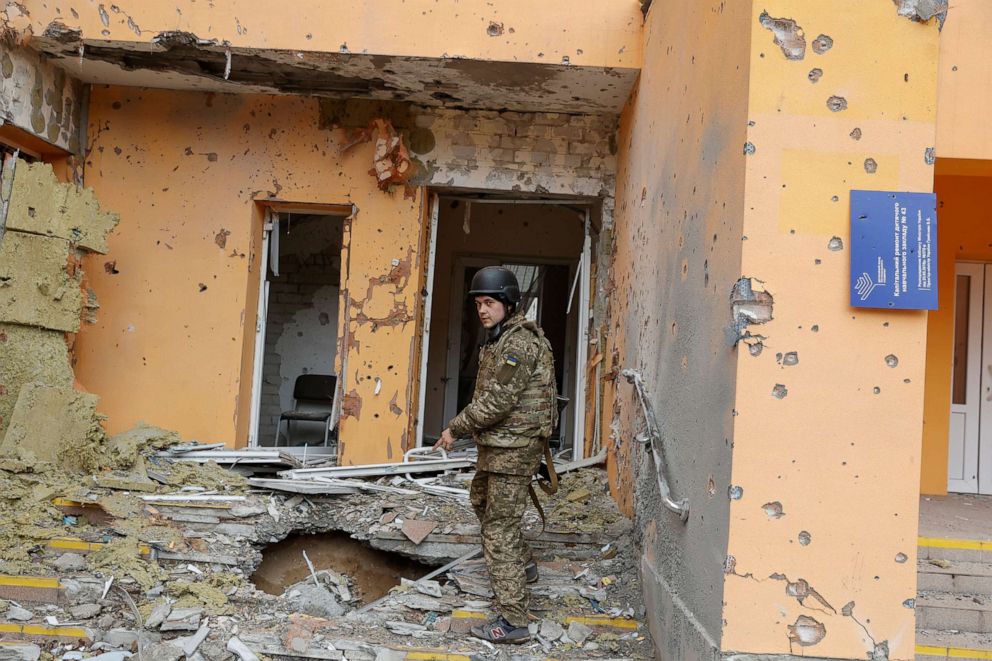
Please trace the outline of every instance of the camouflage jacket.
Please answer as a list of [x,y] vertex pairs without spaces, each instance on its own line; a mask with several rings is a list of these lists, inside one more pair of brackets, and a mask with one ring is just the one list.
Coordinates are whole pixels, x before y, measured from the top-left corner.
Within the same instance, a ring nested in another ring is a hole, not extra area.
[[550,344],[538,326],[518,314],[510,318],[498,340],[483,346],[480,352],[479,368],[472,402],[451,421],[449,429],[455,438],[472,436],[480,447],[479,469],[516,474],[528,474],[520,464],[533,465],[533,472],[537,468],[544,439],[550,436],[557,421],[555,370]]

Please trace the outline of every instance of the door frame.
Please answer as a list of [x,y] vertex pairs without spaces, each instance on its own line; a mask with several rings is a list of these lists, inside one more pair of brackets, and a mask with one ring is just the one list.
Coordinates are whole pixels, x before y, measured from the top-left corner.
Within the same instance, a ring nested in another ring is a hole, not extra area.
[[[357,207],[353,204],[313,203],[300,203],[277,201],[260,205],[263,209],[260,254],[259,282],[254,347],[252,365],[250,402],[249,407],[249,427],[247,431],[247,448],[263,447],[258,435],[260,418],[261,398],[269,292],[268,272],[270,265],[271,253],[275,252],[278,261],[278,233],[280,214],[317,215],[340,217],[343,223],[342,256],[349,249],[347,225],[357,212]],[[344,297],[347,285],[347,272],[342,266],[338,285],[340,293],[338,306],[337,333],[338,346],[337,351],[341,364],[346,366],[347,343],[343,335],[348,326],[346,318],[347,302]],[[341,369],[337,379],[332,409],[331,430],[336,427],[340,415],[341,397],[345,387],[346,369]],[[284,451],[294,454],[320,453],[319,447],[283,447]]]
[[[496,254],[461,253],[453,255],[452,287],[449,308],[448,340],[445,346],[445,382],[442,408],[444,421],[450,420],[457,412],[458,375],[460,349],[462,304],[465,297],[464,272],[467,267],[477,266],[481,267],[506,263],[543,266],[548,265],[567,266],[569,280],[573,279],[582,268],[581,260],[576,260]],[[563,354],[566,358],[562,374],[562,389],[565,396],[571,394],[569,406],[575,406],[576,399],[581,399],[578,387],[584,388],[577,376],[584,370],[580,369],[578,348],[583,344],[580,340],[582,329],[581,314],[568,313],[566,319],[566,341]],[[582,413],[562,420],[562,433],[572,439],[576,458],[582,458],[584,439],[575,438],[573,429],[583,429],[584,425],[575,428],[575,419],[584,419],[584,405],[576,408]],[[588,292],[584,300],[581,285],[578,304],[588,310]],[[544,301],[540,303],[543,309]]]
[[[969,306],[967,344],[968,352],[965,380],[965,404],[954,404],[953,346],[951,388],[949,393],[950,407],[950,421],[948,431],[948,467],[947,490],[954,493],[977,494],[992,494],[992,383],[992,300],[992,264],[983,262],[959,261],[955,263],[954,323],[952,329],[952,343],[957,331],[957,282],[960,275],[970,276]],[[965,415],[960,461],[965,467],[965,475],[961,478],[951,477],[953,446],[955,442],[953,427],[955,415]]]

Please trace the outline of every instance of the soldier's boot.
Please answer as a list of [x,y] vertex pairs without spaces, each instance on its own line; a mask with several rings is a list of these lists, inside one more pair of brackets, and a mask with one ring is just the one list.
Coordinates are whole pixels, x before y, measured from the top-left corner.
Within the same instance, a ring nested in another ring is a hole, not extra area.
[[539,577],[539,572],[538,568],[537,563],[532,561],[526,565],[525,570],[525,577],[527,583],[534,583],[538,581]]
[[472,627],[471,632],[472,635],[483,640],[499,644],[518,644],[527,642],[531,640],[531,635],[528,626],[516,627],[511,624],[501,616],[499,616],[485,625]]

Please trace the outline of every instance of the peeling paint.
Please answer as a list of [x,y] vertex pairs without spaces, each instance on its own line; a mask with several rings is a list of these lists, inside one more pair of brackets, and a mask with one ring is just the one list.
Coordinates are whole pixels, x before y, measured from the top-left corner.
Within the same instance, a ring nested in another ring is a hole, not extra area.
[[791,60],[801,60],[805,58],[806,42],[802,29],[792,18],[773,18],[766,12],[762,12],[759,18],[760,25],[773,33],[775,45],[779,46],[786,57]]
[[804,615],[800,615],[794,624],[788,626],[788,634],[790,644],[797,644],[802,647],[806,647],[815,645],[821,642],[826,636],[826,628],[822,623],[811,617]]
[[948,0],[892,0],[897,9],[898,15],[917,22],[926,22],[937,16],[939,26],[943,26],[948,9]]

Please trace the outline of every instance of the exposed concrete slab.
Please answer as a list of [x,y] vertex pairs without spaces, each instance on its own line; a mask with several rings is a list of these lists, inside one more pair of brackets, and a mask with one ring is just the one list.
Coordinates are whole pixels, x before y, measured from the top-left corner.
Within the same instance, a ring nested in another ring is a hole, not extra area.
[[68,350],[64,334],[56,331],[0,323],[0,440],[4,436],[21,389],[26,383],[41,382],[54,386],[67,388],[72,386],[74,378],[69,361]]
[[[342,99],[355,98],[412,102],[417,105],[480,109],[600,114],[619,114],[633,87],[640,70],[634,67],[580,66],[563,62],[536,63],[501,61],[265,49],[240,49],[185,38],[184,34],[152,44],[81,39],[73,33],[64,38],[36,37],[31,45],[53,58],[55,63],[87,83],[236,93],[301,94]],[[85,65],[79,68],[81,47]]]
[[86,250],[103,254],[107,252],[106,236],[117,224],[119,219],[115,214],[101,211],[92,189],[78,187],[73,184],[59,183],[50,165],[42,163],[29,164],[21,162],[16,170],[7,221],[7,229],[62,238]]
[[21,390],[2,444],[0,444],[0,454],[56,463],[60,447],[83,446],[98,425],[96,414],[97,396],[76,391],[70,387],[66,388],[53,387],[40,383],[31,383],[24,386]]
[[79,280],[68,273],[68,264],[71,248],[68,240],[7,230],[0,246],[0,323],[13,323],[76,333],[79,329],[82,300]]

